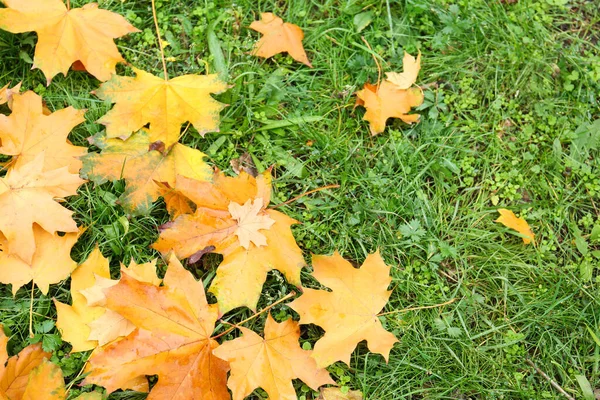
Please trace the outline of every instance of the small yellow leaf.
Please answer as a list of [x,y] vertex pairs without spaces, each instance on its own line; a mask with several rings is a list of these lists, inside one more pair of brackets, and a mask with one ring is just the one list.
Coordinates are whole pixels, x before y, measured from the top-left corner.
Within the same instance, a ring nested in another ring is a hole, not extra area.
[[8,87],[11,86],[8,84],[1,88],[0,91],[0,104],[3,104],[8,103],[9,108],[12,109],[13,95],[19,93],[22,83],[20,82],[12,88]]
[[407,89],[411,87],[416,81],[418,74],[420,70],[421,59],[421,55],[420,51],[416,59],[405,51],[403,62],[403,73],[391,72],[387,72],[387,80],[393,84],[399,89]]
[[534,234],[531,230],[530,226],[524,219],[516,217],[516,216],[512,211],[505,209],[499,209],[497,210],[500,214],[500,216],[495,222],[501,223],[507,227],[516,231],[522,235],[522,239],[524,244],[528,244],[533,241],[535,244]]
[[410,88],[406,90],[400,89],[388,80],[384,80],[379,86],[365,84],[364,88],[356,93],[357,97],[357,105],[364,106],[367,110],[363,119],[369,122],[372,136],[379,134],[385,130],[387,120],[391,118],[398,118],[409,124],[416,123],[419,119],[419,114],[409,114],[412,108],[422,105],[424,98],[423,92],[417,87]]
[[229,206],[229,211],[233,219],[239,223],[235,233],[238,238],[240,245],[247,249],[250,249],[250,241],[258,247],[267,245],[266,237],[258,231],[269,229],[275,222],[269,215],[263,212],[263,198],[258,198],[253,201],[249,199],[245,202],[243,206],[232,201]]
[[339,388],[321,388],[319,398],[316,400],[363,400],[363,396],[360,391],[356,391],[350,390],[345,393]]

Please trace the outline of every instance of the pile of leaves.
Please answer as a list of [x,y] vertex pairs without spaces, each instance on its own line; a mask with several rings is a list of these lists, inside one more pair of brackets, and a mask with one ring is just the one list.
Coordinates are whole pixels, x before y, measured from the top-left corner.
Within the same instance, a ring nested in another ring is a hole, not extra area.
[[[59,0],[5,0],[0,13],[0,28],[13,33],[36,32],[38,37],[33,64],[45,74],[48,86],[57,74],[82,69],[103,82],[93,94],[115,106],[97,122],[107,129],[88,139],[100,152],[74,145],[67,139],[72,129],[83,122],[85,111],[69,107],[51,112],[37,93],[6,85],[0,93],[0,102],[9,104],[10,115],[0,115],[0,153],[8,157],[0,191],[0,282],[12,285],[13,295],[30,282],[46,295],[50,286],[71,277],[71,305],[55,301],[59,331],[74,353],[93,350],[81,374],[91,391],[78,399],[99,399],[119,389],[149,392],[149,399],[243,399],[260,386],[273,399],[297,398],[292,380],[298,378],[315,391],[324,385],[336,385],[325,368],[340,360],[350,365],[350,356],[359,342],[365,340],[371,351],[387,358],[397,338],[383,328],[378,316],[389,300],[390,268],[378,253],[370,255],[358,270],[338,254],[312,257],[312,275],[321,287],[304,288],[299,275],[305,266],[304,255],[295,240],[290,226],[299,222],[270,207],[272,173],[227,175],[206,163],[204,153],[180,143],[184,123],[190,124],[201,134],[219,131],[219,113],[225,106],[211,96],[228,90],[228,84],[216,74],[169,77],[163,56],[163,78],[133,67],[134,77],[116,75],[116,64],[124,62],[113,39],[139,31],[123,17],[91,3],[77,9]],[[147,214],[153,203],[163,197],[172,220],[161,227],[159,240],[152,246],[162,254],[167,265],[165,276],[159,276],[156,263],[122,265],[119,279],[112,279],[108,261],[97,247],[80,266],[69,255],[85,227],[78,227],[71,212],[61,204],[66,197],[78,195],[78,188],[88,180],[97,184],[124,179],[126,188],[118,203],[130,216]],[[7,337],[0,330],[0,399],[65,399],[72,385],[65,387],[62,372],[38,343],[9,358],[6,349]],[[357,104],[365,106],[373,135],[382,132],[389,117],[416,123],[419,115],[407,113],[424,100],[420,89],[412,88],[421,62],[407,55],[404,74],[389,74],[387,80],[359,91]],[[263,34],[252,54],[266,58],[283,52],[312,68],[302,44],[302,29],[266,12],[249,27]],[[268,310],[296,295],[292,293],[257,313],[257,306],[268,271],[278,270],[302,294],[287,305],[300,315],[300,320],[275,321]],[[218,299],[214,305],[208,302],[203,285],[179,261],[195,262],[210,252],[224,256],[208,289]],[[243,306],[255,311],[253,316],[216,335],[215,327],[224,314]],[[308,351],[300,346],[301,325],[316,324],[326,332]],[[264,332],[257,333],[241,325],[266,313]],[[322,398],[347,397],[336,388],[323,390]],[[235,329],[239,333],[235,339],[225,340]],[[151,385],[148,376],[159,377]]]
[[[149,392],[150,399],[243,399],[260,387],[273,399],[295,399],[293,379],[299,379],[315,391],[325,385],[336,385],[326,368],[339,361],[350,365],[350,356],[360,341],[387,360],[397,338],[382,327],[379,317],[390,296],[390,268],[376,251],[358,269],[336,252],[333,256],[313,255],[311,265],[315,286],[304,287],[299,275],[306,263],[290,227],[299,222],[271,207],[272,176],[269,169],[257,175],[243,171],[231,177],[208,164],[202,152],[179,142],[186,123],[202,134],[219,131],[222,104],[211,96],[228,90],[229,85],[218,74],[169,77],[163,55],[163,78],[131,66],[135,77],[116,75],[116,65],[124,61],[113,40],[139,31],[121,16],[90,3],[79,9],[59,0],[4,0],[5,8],[0,9],[0,28],[14,33],[37,32],[38,39],[33,62],[45,75],[48,86],[59,72],[66,75],[70,69],[84,70],[102,82],[94,95],[115,105],[99,121],[106,129],[88,139],[99,151],[89,153],[87,148],[73,145],[67,137],[73,128],[83,122],[85,111],[69,107],[51,112],[37,93],[6,85],[0,93],[0,101],[11,109],[10,115],[0,115],[0,154],[10,158],[0,179],[0,282],[11,285],[13,294],[29,283],[47,295],[50,286],[70,277],[71,305],[55,301],[58,330],[75,352],[92,351],[81,374],[87,391],[79,399],[99,399],[119,389]],[[97,184],[124,179],[126,188],[118,202],[128,215],[145,215],[161,196],[172,219],[161,227],[154,249],[163,255],[167,273],[159,274],[157,263],[121,265],[120,279],[112,279],[108,261],[97,248],[79,266],[69,254],[85,227],[78,227],[70,210],[61,204],[66,197],[75,196],[87,179]],[[6,349],[7,338],[0,330],[0,399],[66,399],[71,386],[65,387],[62,373],[38,343],[9,358]],[[356,105],[364,107],[372,136],[383,132],[390,117],[414,124],[420,116],[409,112],[423,103],[423,92],[415,85],[422,57],[405,54],[403,73],[387,72],[387,77],[358,91]],[[303,30],[269,12],[249,27],[262,34],[252,53],[265,59],[284,52],[308,67],[312,66],[302,44]],[[301,317],[278,322],[268,313],[273,306],[295,297],[290,294],[260,311],[256,310],[268,272],[276,269],[302,294],[286,304]],[[223,256],[208,289],[218,301],[209,304],[202,281],[197,281],[180,260],[193,264],[209,252]],[[216,328],[224,314],[244,306],[256,314],[217,334]],[[319,325],[325,333],[308,350],[300,346],[301,324]],[[527,244],[534,238],[526,223],[504,209],[500,222],[518,230]],[[265,331],[257,333],[241,325],[261,315],[266,315]],[[322,391],[322,398],[351,398],[333,387]],[[239,336],[226,341],[234,330]]]

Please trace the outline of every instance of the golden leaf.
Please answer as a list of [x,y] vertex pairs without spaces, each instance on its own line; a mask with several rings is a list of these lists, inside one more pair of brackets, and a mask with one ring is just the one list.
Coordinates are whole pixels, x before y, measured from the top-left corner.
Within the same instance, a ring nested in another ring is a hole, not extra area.
[[34,67],[42,70],[49,84],[53,77],[60,73],[66,76],[71,65],[79,60],[91,74],[102,81],[108,80],[115,71],[116,64],[124,61],[113,41],[115,39],[138,30],[130,24],[120,15],[106,10],[99,9],[97,4],[91,3],[82,7],[68,10],[62,0],[2,0],[6,8],[0,9],[0,28],[13,33],[36,32],[38,36],[34,59]]
[[325,384],[335,384],[326,370],[317,368],[316,362],[310,357],[311,351],[304,350],[299,346],[300,329],[298,323],[290,319],[278,324],[269,313],[264,330],[264,338],[248,329],[240,327],[243,336],[223,344],[212,352],[217,356],[231,363],[231,374],[227,385],[232,390],[234,400],[242,400],[255,389],[260,387],[266,391],[270,399],[298,399],[291,380],[298,378],[314,390]]
[[336,252],[333,256],[313,256],[314,277],[331,291],[310,289],[306,288],[301,296],[288,305],[300,315],[300,324],[316,324],[325,330],[324,336],[316,342],[312,356],[317,362],[318,366],[324,368],[337,361],[342,361],[349,365],[351,353],[360,341],[366,340],[370,351],[382,354],[387,361],[392,347],[398,340],[383,328],[377,314],[383,309],[391,294],[387,288],[391,282],[390,269],[384,262],[378,252],[368,256],[360,269],[356,269]]
[[535,241],[534,236],[535,236],[526,220],[522,218],[518,218],[512,211],[505,209],[500,209],[496,210],[500,213],[500,217],[494,221],[501,223],[507,227],[516,231],[521,234],[522,239],[525,245]]
[[312,66],[307,56],[302,43],[304,36],[303,30],[296,25],[289,23],[284,23],[282,19],[271,13],[261,13],[261,21],[254,21],[250,26],[250,28],[265,35],[254,45],[252,54],[264,58],[269,58],[279,53],[286,52],[297,61],[301,62],[312,68]]
[[219,112],[226,106],[210,96],[227,90],[227,84],[219,79],[218,75],[214,74],[205,76],[193,75],[180,76],[166,81],[134,67],[135,77],[124,77],[115,75],[111,80],[101,85],[95,94],[102,99],[116,104],[112,109],[97,122],[106,125],[107,138],[118,138],[125,139],[149,123],[149,143],[160,141],[168,148],[179,141],[181,125],[188,120],[203,137],[206,132],[218,132],[220,120]]

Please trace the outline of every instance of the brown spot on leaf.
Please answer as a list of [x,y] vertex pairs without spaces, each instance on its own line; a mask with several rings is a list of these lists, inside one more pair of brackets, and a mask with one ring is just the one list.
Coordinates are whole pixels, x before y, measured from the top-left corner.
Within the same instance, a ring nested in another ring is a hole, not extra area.
[[158,151],[163,154],[164,154],[165,150],[165,144],[161,141],[160,140],[154,142],[149,145],[149,151],[153,151],[154,150]]

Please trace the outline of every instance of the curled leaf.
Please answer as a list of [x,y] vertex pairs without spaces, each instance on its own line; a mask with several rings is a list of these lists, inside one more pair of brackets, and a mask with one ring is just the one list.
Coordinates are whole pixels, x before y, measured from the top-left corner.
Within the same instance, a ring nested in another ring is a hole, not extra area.
[[499,222],[507,227],[516,231],[521,234],[522,239],[525,245],[534,242],[535,244],[534,236],[535,236],[526,220],[522,218],[518,218],[511,210],[503,209],[497,209],[501,216],[494,222]]

